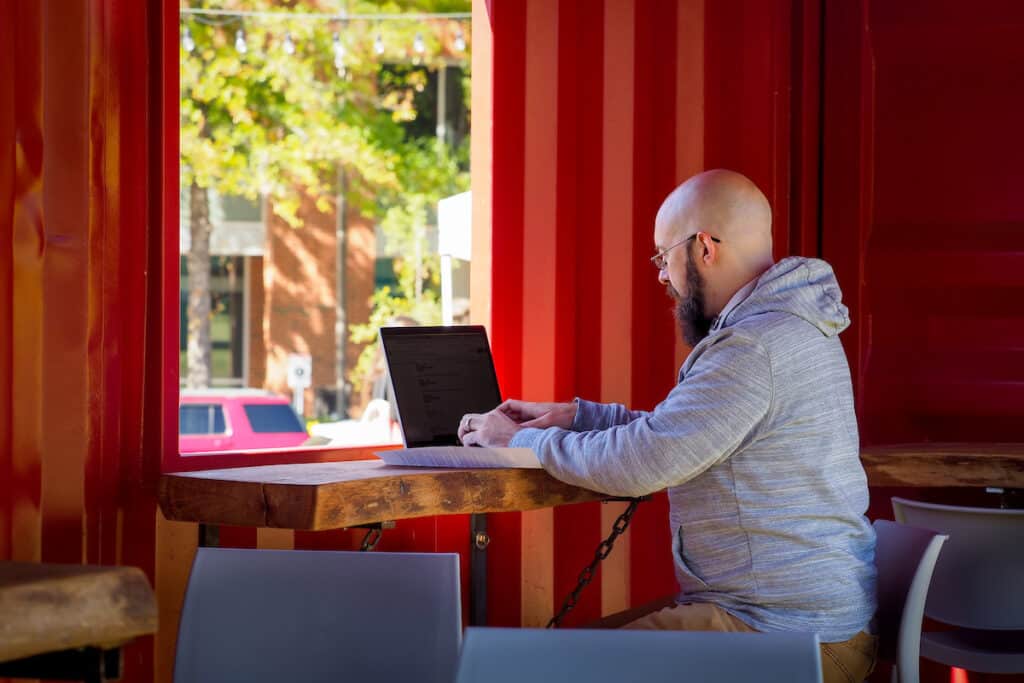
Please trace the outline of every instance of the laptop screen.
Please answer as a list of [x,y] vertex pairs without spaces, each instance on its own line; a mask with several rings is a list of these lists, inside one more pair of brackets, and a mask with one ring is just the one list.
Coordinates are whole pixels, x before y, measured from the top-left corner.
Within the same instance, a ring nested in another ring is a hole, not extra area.
[[467,413],[482,413],[492,410],[502,402],[485,329],[481,326],[451,326],[447,327],[384,327],[379,331],[406,447],[459,445],[457,434],[460,418]]

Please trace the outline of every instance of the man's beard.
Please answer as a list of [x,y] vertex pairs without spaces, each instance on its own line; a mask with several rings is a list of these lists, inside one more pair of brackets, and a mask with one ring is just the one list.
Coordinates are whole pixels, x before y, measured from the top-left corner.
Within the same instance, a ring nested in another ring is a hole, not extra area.
[[676,302],[675,315],[684,339],[691,347],[695,346],[709,334],[713,319],[706,316],[704,282],[696,267],[691,251],[687,248],[687,270],[686,279],[687,297],[682,297],[671,284],[666,285],[668,293]]

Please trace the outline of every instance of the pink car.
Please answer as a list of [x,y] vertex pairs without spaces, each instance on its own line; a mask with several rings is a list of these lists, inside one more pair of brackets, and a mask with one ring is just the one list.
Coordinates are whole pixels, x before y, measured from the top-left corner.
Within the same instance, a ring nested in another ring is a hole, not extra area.
[[179,448],[181,453],[232,450],[294,447],[303,444],[309,437],[305,427],[292,408],[288,399],[265,391],[244,389],[211,389],[207,390],[181,390],[179,401]]

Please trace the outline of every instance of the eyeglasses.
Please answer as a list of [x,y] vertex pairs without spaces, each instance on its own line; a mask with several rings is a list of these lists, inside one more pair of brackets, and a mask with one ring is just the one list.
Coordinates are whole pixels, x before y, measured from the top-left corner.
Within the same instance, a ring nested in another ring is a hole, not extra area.
[[[666,257],[667,253],[676,247],[696,238],[698,233],[695,233],[661,250],[650,259],[653,265],[660,271],[665,269],[667,265],[667,261]],[[721,243],[720,239],[709,235],[710,239],[716,243]]]

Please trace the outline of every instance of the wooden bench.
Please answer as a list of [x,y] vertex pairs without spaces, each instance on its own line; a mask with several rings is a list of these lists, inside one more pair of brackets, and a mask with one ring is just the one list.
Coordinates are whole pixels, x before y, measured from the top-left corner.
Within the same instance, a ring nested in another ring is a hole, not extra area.
[[76,679],[90,681],[99,681],[120,676],[120,646],[136,637],[154,633],[157,627],[157,607],[153,592],[143,572],[132,567],[0,562],[0,677]]

